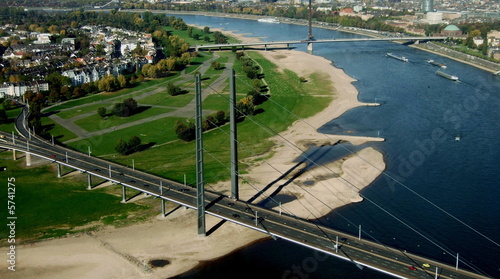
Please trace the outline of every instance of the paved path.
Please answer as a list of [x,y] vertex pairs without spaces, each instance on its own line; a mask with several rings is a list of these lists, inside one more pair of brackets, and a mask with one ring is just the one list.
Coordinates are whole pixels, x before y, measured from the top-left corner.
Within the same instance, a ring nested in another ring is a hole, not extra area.
[[[193,118],[195,115],[195,98],[182,108],[154,105],[150,106],[173,109],[173,111],[156,115],[135,121],[130,122],[116,126],[104,128],[98,131],[93,132],[89,132],[74,123],[74,121],[88,117],[97,113],[93,111],[81,114],[70,119],[64,119],[55,114],[48,116],[55,122],[75,134],[77,138],[66,141],[64,143],[69,143],[123,129],[164,118],[169,117]],[[206,99],[209,95],[221,92],[227,86],[227,82],[234,64],[234,56],[231,56],[225,66],[219,77],[206,88],[202,90],[202,100]],[[100,102],[104,105],[113,104],[112,100],[117,99],[122,99],[128,95],[135,94],[141,91],[148,91],[141,95],[133,98],[139,100],[164,91],[165,87],[163,87],[165,84],[173,81],[169,81],[161,83],[157,85],[129,93],[130,94],[122,95]],[[182,84],[188,81],[192,80],[194,85],[194,74],[187,74],[183,71],[180,76],[172,82],[176,85]],[[210,69],[212,60],[213,61],[220,57],[214,54],[214,57],[206,61],[197,69],[202,75]],[[70,108],[67,110],[88,106],[96,103],[90,103]],[[204,116],[215,112],[208,110],[203,110]]]

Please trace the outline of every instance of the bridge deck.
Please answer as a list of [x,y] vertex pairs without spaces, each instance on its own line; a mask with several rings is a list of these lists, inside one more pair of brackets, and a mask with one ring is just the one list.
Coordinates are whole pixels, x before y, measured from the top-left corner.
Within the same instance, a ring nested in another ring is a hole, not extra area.
[[[227,197],[207,190],[205,195],[206,213],[264,233],[276,238],[281,238],[328,254],[351,262],[355,264],[366,266],[400,278],[425,278],[434,277],[435,272],[439,272],[439,278],[488,278],[461,269],[455,270],[455,267],[398,250],[388,246],[361,239],[296,217],[284,215],[278,212],[241,201],[234,201]],[[29,153],[58,164],[67,166],[89,175],[96,176],[122,186],[134,189],[171,202],[191,208],[196,209],[196,189],[185,185],[97,158],[69,149],[52,145],[46,141],[32,135],[30,141],[28,132],[21,127],[19,133],[27,138],[1,133],[4,137],[0,139],[0,147]],[[424,263],[430,264],[431,268],[422,267]],[[410,270],[408,266],[414,266],[417,270]],[[24,123],[19,116],[18,123]]]
[[420,41],[439,40],[443,40],[447,37],[384,37],[382,38],[346,38],[348,39],[340,38],[325,39],[313,40],[299,40],[262,42],[237,43],[229,44],[218,44],[204,45],[194,46],[195,50],[206,49],[214,49],[225,48],[240,47],[263,46],[265,47],[270,46],[282,45],[301,44],[327,43],[350,42],[377,41]]

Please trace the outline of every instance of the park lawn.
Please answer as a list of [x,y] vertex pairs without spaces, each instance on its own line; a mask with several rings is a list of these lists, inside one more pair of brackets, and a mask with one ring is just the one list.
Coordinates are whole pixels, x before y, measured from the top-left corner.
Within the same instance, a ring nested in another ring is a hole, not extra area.
[[53,112],[57,112],[66,109],[73,108],[73,107],[87,104],[92,103],[96,103],[114,98],[123,94],[123,90],[118,90],[120,91],[108,92],[104,92],[96,94],[90,95],[80,98],[72,100],[67,101],[61,104],[52,106],[45,110],[43,110],[44,113]]
[[[132,203],[122,204],[120,195],[111,195],[107,193],[108,189],[95,189],[91,191],[86,190],[86,176],[80,175],[73,175],[58,179],[55,174],[55,165],[51,164],[29,167],[25,167],[24,159],[13,161],[10,152],[0,154],[1,164],[7,167],[7,171],[2,172],[0,177],[5,183],[5,187],[0,188],[0,200],[2,204],[7,204],[7,178],[15,178],[15,201],[16,232],[16,242],[21,241],[62,236],[79,231],[78,227],[94,221],[99,221],[95,224],[99,227],[101,218],[117,218],[121,216],[140,215],[150,208],[149,206]],[[0,239],[4,242],[7,238],[8,230],[0,230]],[[8,210],[1,210],[0,218],[6,220]]]
[[54,136],[54,139],[58,141],[58,142],[62,142],[73,139],[78,137],[73,133],[60,125],[59,125],[51,119],[47,117],[41,117],[41,122],[45,130],[50,133],[50,135]]
[[190,92],[185,94],[173,96],[169,95],[165,90],[165,92],[157,93],[147,97],[140,99],[140,103],[147,105],[157,105],[173,107],[183,107],[194,99],[194,93]]
[[89,132],[93,132],[112,127],[118,126],[135,121],[165,113],[172,111],[172,109],[151,107],[147,107],[147,109],[141,112],[128,117],[119,117],[114,115],[108,116],[105,118],[101,118],[97,113],[93,115],[80,119],[76,120],[74,123]]
[[[185,40],[185,42],[189,44],[191,46],[202,45],[213,44],[215,40],[213,34],[213,30],[212,32],[211,30],[209,34],[203,32],[203,28],[193,27],[193,31],[192,34],[200,34],[200,39],[198,40],[188,36],[187,30],[176,30],[169,26],[166,26],[165,29],[167,31],[172,35],[176,35]],[[240,41],[231,36],[226,36],[228,44],[229,43],[236,43]],[[210,39],[210,41],[204,41],[204,36],[208,36]]]
[[224,70],[224,66],[221,66],[221,68],[217,70],[213,69],[213,67],[211,67],[204,73],[203,77],[210,76],[210,77],[214,76],[218,76],[221,75]]
[[213,42],[214,38],[212,34],[208,34],[204,33],[198,28],[194,27],[193,33],[191,34],[199,34],[201,35],[199,40],[197,40],[193,38],[188,36],[187,31],[188,30],[174,30],[172,27],[168,26],[164,28],[172,35],[176,35],[183,39],[187,43],[191,46],[200,45],[210,44],[210,42],[204,41],[204,36],[209,36],[211,42]]
[[122,96],[130,94],[136,94],[140,95],[146,92],[151,89],[151,87],[162,85],[162,84],[179,76],[181,72],[171,72],[168,77],[158,79],[146,80],[136,86],[122,89],[116,91],[110,92],[103,92],[87,96],[80,98],[67,101],[61,104],[52,106],[42,111],[45,113],[52,112],[56,112],[74,107],[91,103],[97,103]]
[[[271,99],[258,106],[262,113],[249,117],[238,124],[238,133],[240,165],[240,172],[244,173],[249,165],[242,163],[244,159],[263,154],[271,149],[273,143],[268,139],[287,129],[296,119],[308,117],[325,108],[329,102],[325,102],[325,97],[316,97],[311,95],[307,83],[302,83],[297,75],[290,71],[280,73],[275,65],[269,62],[257,53],[251,53],[252,57],[258,61],[264,68],[271,92]],[[183,176],[186,175],[188,184],[194,185],[196,177],[195,166],[195,142],[174,141],[164,145],[131,155],[137,161],[141,162],[140,169],[179,181],[183,181]],[[205,132],[203,145],[205,152],[204,158],[205,164],[205,181],[209,190],[211,183],[229,179],[230,168],[229,131],[229,124],[220,128]],[[216,102],[207,98],[204,102],[204,108],[215,106]],[[321,80],[323,84],[329,86],[327,80]],[[223,97],[219,95],[221,102],[226,102]],[[222,106],[218,109],[228,108]],[[129,158],[121,163],[126,163]]]
[[[208,110],[221,111],[228,111],[229,109],[229,94],[217,93],[209,95],[207,98],[206,97],[203,101],[202,108]],[[237,94],[236,97],[236,103],[245,97],[246,97],[246,94]]]
[[[195,142],[185,142],[178,140],[173,130],[174,124],[178,118],[166,118],[161,120],[154,121],[83,140],[69,144],[75,148],[85,153],[90,145],[94,154],[127,165],[131,164],[132,158],[136,163],[136,168],[182,182],[185,173],[188,183],[195,181]],[[273,145],[269,138],[284,130],[292,124],[296,119],[308,117],[325,108],[328,104],[323,96],[316,97],[310,93],[314,86],[313,82],[302,83],[297,75],[290,71],[279,72],[277,66],[266,60],[255,51],[248,54],[263,67],[266,79],[269,84],[271,98],[257,107],[259,113],[249,117],[238,124],[238,130],[240,165],[240,172],[245,172],[250,162],[241,163],[246,158],[261,155],[270,150]],[[204,137],[205,180],[208,184],[223,180],[229,179],[230,154],[229,149],[229,124],[220,128],[205,132]],[[128,140],[133,134],[141,137],[143,144],[154,143],[154,147],[126,156],[117,155],[114,148],[118,139]],[[204,108],[227,111],[228,106],[227,95],[218,95],[214,94],[204,101]],[[320,76],[308,78],[329,88],[328,80]],[[240,76],[237,80],[238,99],[243,98],[246,94],[241,92],[238,82],[249,83]],[[242,70],[236,67],[236,71],[241,75]],[[322,93],[313,92],[320,95],[327,92],[323,89]]]
[[[17,117],[22,110],[21,106],[17,108],[11,109],[6,111],[6,113],[8,117],[8,122],[3,124],[0,124],[0,131],[10,133],[14,131],[16,131],[14,125],[15,118]],[[0,104],[0,105],[3,110],[3,105]]]
[[96,104],[92,103],[87,104],[89,105],[84,105],[77,107],[61,111],[57,113],[57,117],[58,116],[64,119],[70,119],[77,116],[91,112],[96,112],[98,108],[103,107],[108,107],[112,106],[112,104],[108,102],[101,102]]
[[[138,136],[141,140],[143,145],[153,145],[160,144],[174,140],[178,140],[177,136],[173,131],[174,124],[178,120],[184,120],[183,118],[173,117],[167,117],[160,119],[151,121],[138,125],[110,132],[67,144],[71,147],[82,152],[87,152],[89,146],[91,147],[92,155],[96,156],[109,155],[114,155],[118,156],[115,150],[116,142],[120,139],[127,141],[133,136]],[[166,160],[164,158],[160,160]]]

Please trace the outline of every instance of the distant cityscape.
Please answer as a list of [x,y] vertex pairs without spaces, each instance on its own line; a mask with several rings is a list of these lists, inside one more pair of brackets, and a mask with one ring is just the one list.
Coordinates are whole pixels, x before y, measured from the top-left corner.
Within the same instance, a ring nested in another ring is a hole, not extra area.
[[[96,82],[109,75],[117,77],[122,73],[132,73],[148,64],[154,64],[158,62],[156,47],[152,40],[151,34],[106,26],[84,26],[62,30],[60,26],[16,25],[6,21],[0,21],[0,68],[2,72],[0,76],[0,97],[21,97],[26,91],[40,92],[52,90],[46,80],[47,76],[55,70],[74,86]],[[482,53],[484,57],[500,61],[500,0],[453,0],[449,1],[435,0],[392,0],[388,1],[370,0],[357,1],[353,0],[318,0],[312,2],[316,23],[336,27],[359,27],[359,21],[368,22],[373,19],[391,29],[377,29],[374,34],[394,36],[401,32],[421,36],[441,36],[449,38],[448,47],[463,46],[458,50],[469,54]],[[80,8],[70,8],[76,12],[110,9],[121,10],[150,10],[209,11],[244,14],[265,17],[274,17],[297,23],[306,19],[308,1],[281,1],[270,3],[251,1],[236,1],[231,3],[220,1],[206,3],[190,1],[169,1],[149,0],[134,2],[119,0],[105,1],[95,1]],[[69,36],[69,32],[88,38],[88,48],[83,50],[79,48],[74,35]],[[348,22],[332,21],[339,17],[358,20]],[[39,7],[24,7],[24,11],[44,9]],[[35,6],[36,1],[25,1]],[[24,1],[17,1],[17,6],[22,5]],[[463,27],[467,24],[474,25],[470,28]],[[439,27],[429,29],[432,24]],[[444,47],[433,45],[435,49]],[[482,28],[487,23],[488,29]],[[61,4],[69,3],[61,0]]]

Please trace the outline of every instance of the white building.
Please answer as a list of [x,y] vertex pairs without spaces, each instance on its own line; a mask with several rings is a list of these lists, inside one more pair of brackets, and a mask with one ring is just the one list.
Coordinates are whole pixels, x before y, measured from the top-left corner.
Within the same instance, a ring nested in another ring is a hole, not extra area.
[[51,42],[50,38],[52,34],[48,33],[37,34],[37,40],[32,43],[37,44],[50,44]]
[[24,95],[28,91],[32,91],[36,93],[43,91],[49,91],[49,84],[45,81],[35,81],[33,82],[8,83],[0,84],[0,98],[11,97],[20,97]]
[[426,19],[429,24],[438,24],[443,22],[443,13],[439,12],[428,12],[426,15]]

